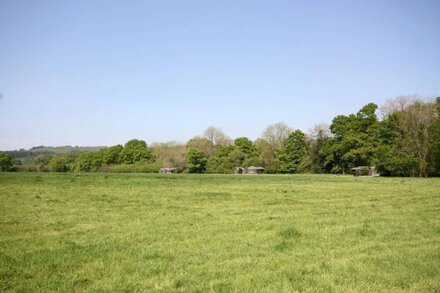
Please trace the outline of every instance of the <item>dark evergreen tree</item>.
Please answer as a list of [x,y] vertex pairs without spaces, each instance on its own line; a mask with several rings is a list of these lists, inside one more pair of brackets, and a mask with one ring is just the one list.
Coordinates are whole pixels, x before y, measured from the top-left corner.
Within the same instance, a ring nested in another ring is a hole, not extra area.
[[301,164],[305,156],[306,152],[306,137],[304,133],[299,130],[297,130],[291,133],[290,133],[286,140],[284,140],[282,148],[278,156],[279,163],[279,173],[298,173],[301,169]]

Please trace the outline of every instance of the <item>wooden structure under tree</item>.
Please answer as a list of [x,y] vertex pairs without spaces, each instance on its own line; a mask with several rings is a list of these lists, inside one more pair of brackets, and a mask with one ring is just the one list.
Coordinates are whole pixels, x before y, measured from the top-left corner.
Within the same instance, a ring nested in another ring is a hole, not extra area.
[[165,168],[160,168],[159,173],[164,174],[170,174],[177,173],[178,171],[178,169],[173,167],[167,167]]
[[366,166],[359,166],[357,167],[351,168],[351,173],[355,176],[378,176],[376,169],[373,165],[372,167]]
[[236,174],[263,174],[265,169],[262,167],[257,167],[251,166],[246,168],[244,167],[236,167]]

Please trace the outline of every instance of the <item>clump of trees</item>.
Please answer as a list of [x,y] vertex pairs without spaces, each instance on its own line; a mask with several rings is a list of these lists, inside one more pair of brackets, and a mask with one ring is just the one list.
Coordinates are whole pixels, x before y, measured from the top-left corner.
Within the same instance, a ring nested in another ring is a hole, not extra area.
[[0,153],[0,171],[8,171],[12,168],[13,164],[13,160],[11,155],[7,153],[1,152]]
[[246,137],[231,139],[219,128],[210,126],[202,134],[191,139],[185,144],[175,142],[157,143],[150,146],[143,140],[133,139],[124,144],[78,153],[41,155],[36,158],[20,157],[15,159],[8,153],[0,153],[0,167],[1,171],[16,170],[22,171],[91,172],[101,171],[110,172],[156,172],[162,167],[176,167],[182,171],[192,173],[233,173],[236,167],[263,166],[267,173],[347,173],[354,166],[375,166],[382,176],[440,176],[440,98],[433,100],[423,100],[417,97],[400,97],[387,101],[380,109],[376,104],[370,103],[361,108],[357,113],[335,116],[330,125],[318,124],[306,133],[282,123],[277,123],[267,126],[261,137],[253,141]]
[[440,176],[440,126],[439,122],[440,110],[440,97],[432,102],[425,102],[415,97],[400,97],[386,103],[381,111],[384,113],[383,125],[384,123],[384,134],[388,143],[381,145],[380,152],[377,162],[378,169],[385,175],[398,176]]
[[283,144],[278,156],[279,163],[279,167],[278,171],[281,173],[296,173],[307,170],[304,165],[307,148],[306,135],[299,130],[295,131],[290,133],[287,138],[283,142]]

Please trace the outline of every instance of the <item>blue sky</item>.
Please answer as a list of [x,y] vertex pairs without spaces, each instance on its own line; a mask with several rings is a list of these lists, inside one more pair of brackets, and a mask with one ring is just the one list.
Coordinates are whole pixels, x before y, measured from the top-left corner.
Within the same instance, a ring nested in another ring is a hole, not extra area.
[[122,143],[131,138],[140,138],[150,142],[175,140],[183,142],[202,132],[210,124],[221,128],[231,137],[246,136],[256,139],[268,124],[283,121],[291,126],[306,131],[316,123],[330,122],[335,115],[353,113],[370,101],[380,104],[399,95],[439,96],[440,89],[440,1],[165,1],[39,1],[1,0],[0,5],[0,105],[0,150],[26,148],[38,145],[110,145]]

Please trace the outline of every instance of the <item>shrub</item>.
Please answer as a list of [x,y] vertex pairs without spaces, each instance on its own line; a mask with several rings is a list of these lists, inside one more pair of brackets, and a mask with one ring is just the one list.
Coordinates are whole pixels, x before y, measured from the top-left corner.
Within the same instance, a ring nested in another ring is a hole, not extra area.
[[11,168],[13,164],[13,160],[10,154],[2,152],[0,152],[0,171],[7,171]]
[[189,173],[201,173],[205,172],[206,168],[207,162],[208,161],[206,155],[201,151],[197,149],[192,149],[188,152],[187,161],[187,166]]
[[152,154],[145,141],[141,140],[133,139],[127,142],[124,146],[124,148],[120,151],[119,156],[119,160],[124,163],[129,164],[145,161],[152,159]]

